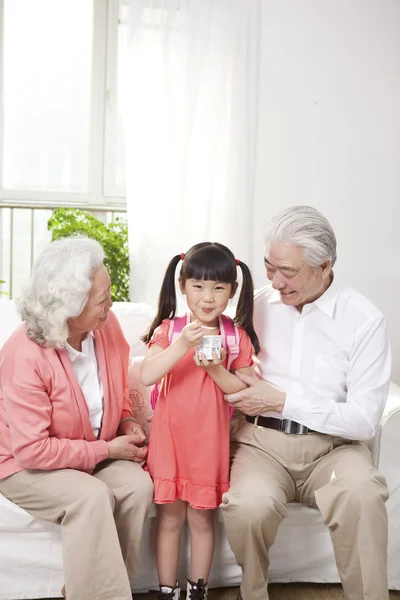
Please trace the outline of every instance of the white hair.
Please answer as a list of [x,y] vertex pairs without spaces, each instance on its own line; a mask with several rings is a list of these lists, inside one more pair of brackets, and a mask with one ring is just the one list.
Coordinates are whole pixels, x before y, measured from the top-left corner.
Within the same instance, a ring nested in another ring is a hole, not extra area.
[[266,226],[266,243],[291,244],[298,246],[302,248],[306,261],[315,269],[327,260],[331,260],[332,268],[335,263],[337,258],[336,249],[336,237],[332,228],[327,219],[317,210],[310,206],[300,205],[287,208],[269,220]]
[[27,323],[27,336],[38,344],[46,347],[61,348],[69,337],[68,321],[81,313],[87,302],[92,285],[93,276],[103,263],[104,253],[102,246],[96,241],[84,236],[73,236],[60,239],[48,244],[34,262],[30,283],[23,291],[17,300],[17,308],[21,319]]

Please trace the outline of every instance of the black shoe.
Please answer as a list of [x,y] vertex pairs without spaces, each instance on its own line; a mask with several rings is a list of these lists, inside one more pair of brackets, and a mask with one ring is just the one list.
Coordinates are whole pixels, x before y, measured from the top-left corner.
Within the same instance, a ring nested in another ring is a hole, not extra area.
[[161,589],[163,587],[170,587],[168,586],[161,586],[160,584],[160,589],[158,590],[149,590],[148,594],[155,596],[157,596],[157,600],[178,600],[180,596],[180,590],[178,586],[178,582],[177,581],[175,588],[168,588],[172,590],[169,592],[162,592]]
[[203,579],[199,579],[196,583],[188,579],[187,594],[187,600],[206,600],[208,593],[208,587],[206,583],[205,583]]

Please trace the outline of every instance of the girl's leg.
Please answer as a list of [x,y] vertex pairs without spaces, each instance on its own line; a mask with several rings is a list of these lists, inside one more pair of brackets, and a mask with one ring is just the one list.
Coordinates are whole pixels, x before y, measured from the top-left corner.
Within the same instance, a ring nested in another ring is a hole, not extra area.
[[191,540],[191,575],[190,580],[196,582],[201,579],[206,583],[208,580],[211,568],[214,550],[215,540],[214,518],[215,514],[215,510],[199,510],[189,506],[187,508],[187,519],[189,524]]
[[156,559],[159,582],[161,586],[175,587],[177,574],[181,533],[186,517],[187,504],[181,500],[177,500],[173,503],[157,505],[156,545]]

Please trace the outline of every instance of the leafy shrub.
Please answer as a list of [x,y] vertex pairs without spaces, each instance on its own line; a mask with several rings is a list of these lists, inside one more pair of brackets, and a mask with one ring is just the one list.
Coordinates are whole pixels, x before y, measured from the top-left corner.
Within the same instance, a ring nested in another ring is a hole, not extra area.
[[52,235],[52,241],[64,237],[68,237],[75,234],[83,234],[100,242],[105,252],[105,258],[104,262],[111,279],[111,293],[113,301],[129,301],[129,266],[128,233],[127,224],[125,220],[118,217],[107,226],[86,211],[72,208],[61,208],[55,210],[48,222],[48,228]]
[[[8,292],[4,291],[0,291],[0,295],[7,295],[8,297]],[[0,280],[0,284],[2,284],[6,283],[6,281],[1,279]]]

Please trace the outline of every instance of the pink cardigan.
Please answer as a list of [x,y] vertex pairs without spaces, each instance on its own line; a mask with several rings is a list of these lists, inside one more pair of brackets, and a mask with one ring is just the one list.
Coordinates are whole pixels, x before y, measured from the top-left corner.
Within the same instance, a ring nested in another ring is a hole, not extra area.
[[104,390],[104,412],[100,438],[96,440],[91,427],[88,410],[82,391],[77,382],[66,350],[41,347],[26,336],[26,323],[21,324],[4,345],[0,353],[0,480],[24,469],[38,469],[47,470],[69,468],[92,472],[96,464],[108,457],[108,449],[106,443],[114,438],[121,419],[132,414],[127,383],[129,348],[115,315],[109,310],[107,320],[102,330],[94,332],[97,356]]

